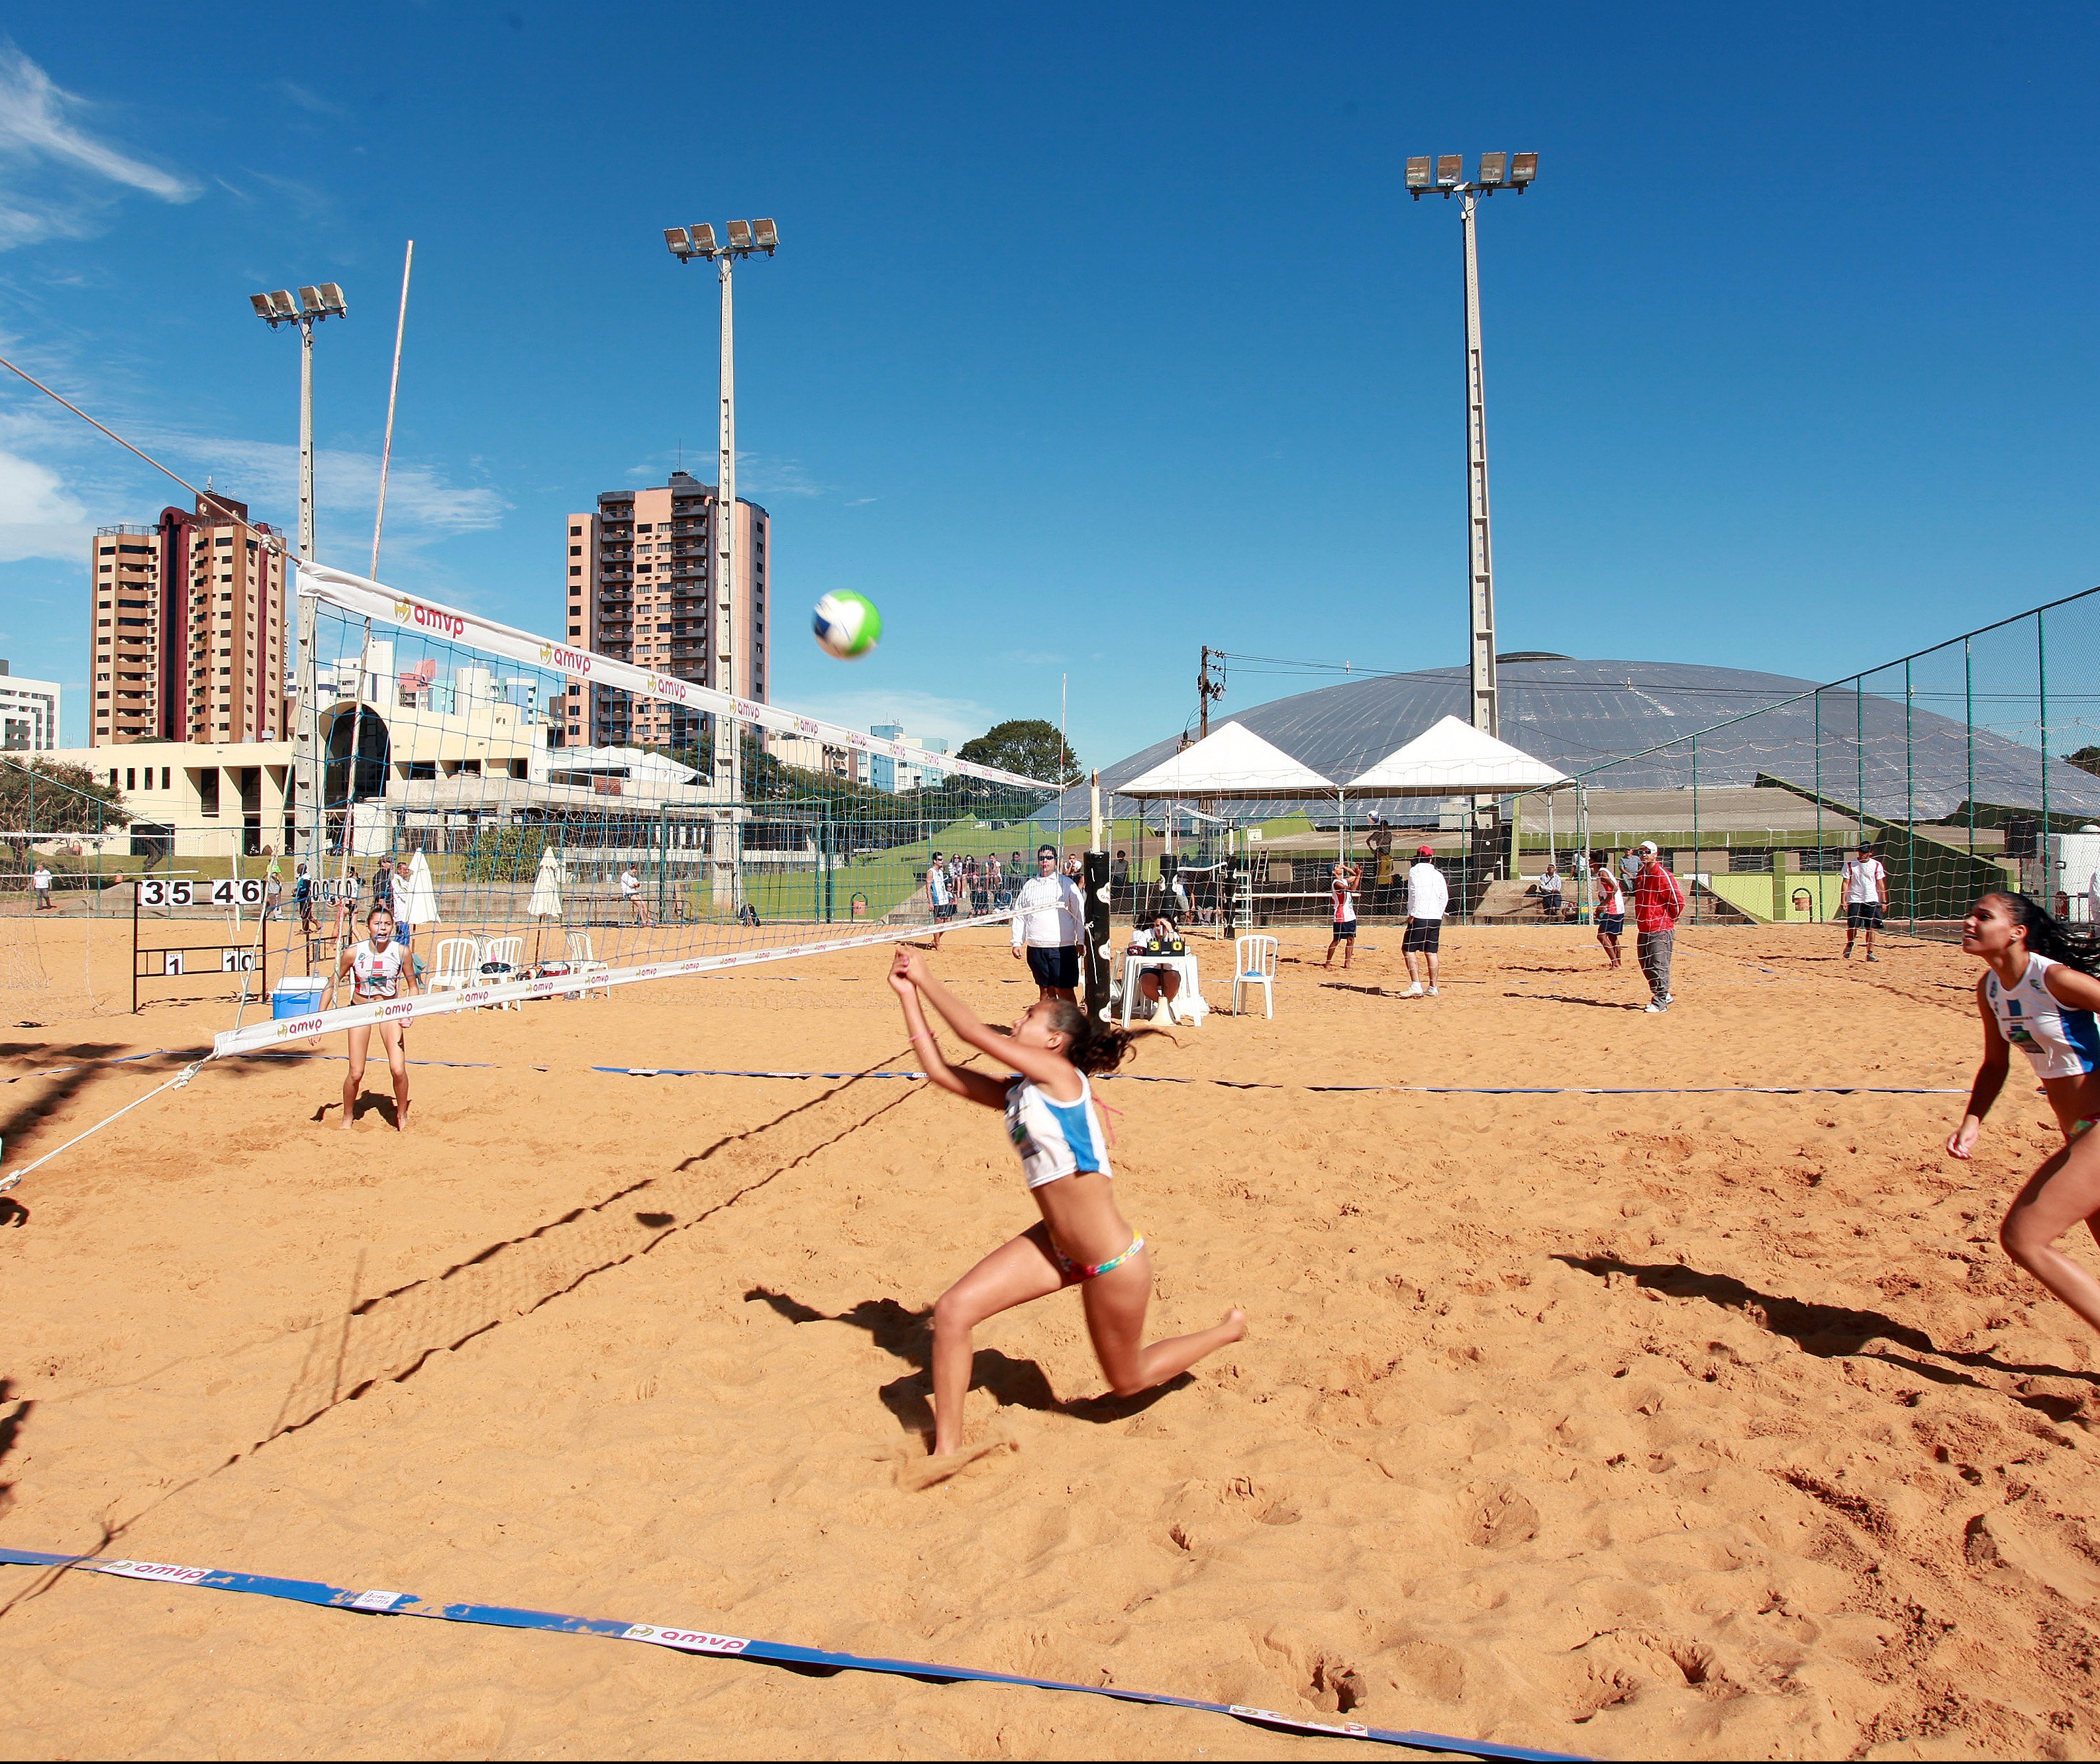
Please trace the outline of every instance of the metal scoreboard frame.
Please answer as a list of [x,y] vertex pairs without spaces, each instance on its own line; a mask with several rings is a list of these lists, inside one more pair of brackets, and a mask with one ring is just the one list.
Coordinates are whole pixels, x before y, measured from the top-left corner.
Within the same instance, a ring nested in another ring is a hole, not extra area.
[[[267,975],[267,919],[261,916],[267,898],[267,877],[238,877],[213,880],[143,876],[135,880],[132,921],[132,1013],[139,1010],[139,984],[141,980],[183,977],[193,974]],[[157,946],[143,946],[140,938],[142,909],[173,910],[188,907],[219,907],[237,915],[244,909],[255,909],[257,936],[254,942]]]

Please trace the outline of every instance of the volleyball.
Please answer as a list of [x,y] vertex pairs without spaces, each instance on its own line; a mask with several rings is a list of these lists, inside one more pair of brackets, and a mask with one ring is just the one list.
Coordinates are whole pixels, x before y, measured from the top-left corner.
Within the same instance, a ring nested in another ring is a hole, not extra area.
[[813,625],[817,642],[829,654],[839,659],[857,659],[876,646],[881,635],[882,620],[879,611],[870,599],[856,592],[843,591],[825,594],[814,608]]

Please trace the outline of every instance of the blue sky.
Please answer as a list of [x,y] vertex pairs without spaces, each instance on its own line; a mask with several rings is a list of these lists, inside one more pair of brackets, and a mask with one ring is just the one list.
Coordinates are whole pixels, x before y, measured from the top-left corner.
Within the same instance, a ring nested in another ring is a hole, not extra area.
[[[1405,199],[1408,152],[1537,149],[1537,188],[1487,205],[1482,249],[1502,646],[1838,675],[2093,583],[2099,523],[2091,103],[2100,26],[2091,7],[1454,8],[1206,7],[452,7],[377,2],[340,12],[133,6],[14,14],[0,52],[0,349],[179,469],[293,526],[297,344],[251,316],[252,290],[336,279],[352,306],[319,343],[323,558],[364,565],[404,240],[417,243],[383,576],[536,630],[558,621],[565,514],[603,489],[713,467],[713,283],[664,254],[664,224],[770,214],[784,245],[739,280],[741,486],[774,517],[776,699],[824,714],[967,737],[997,717],[1057,714],[1061,674],[1082,759],[1103,765],[1192,719],[1197,646],[1396,668],[1463,660],[1465,545],[1459,251],[1455,205]],[[86,535],[97,523],[152,520],[174,488],[17,381],[0,388],[0,655],[68,686],[68,739],[85,740]],[[863,663],[832,662],[802,637],[799,609],[835,587],[868,592],[885,611],[885,643]],[[1223,710],[1318,682],[1240,673]]]

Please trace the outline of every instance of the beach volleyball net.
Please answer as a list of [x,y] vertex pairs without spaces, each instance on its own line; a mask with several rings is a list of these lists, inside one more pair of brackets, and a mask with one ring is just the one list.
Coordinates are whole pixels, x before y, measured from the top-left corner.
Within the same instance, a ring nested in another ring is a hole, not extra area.
[[[708,689],[671,672],[695,637],[634,634],[632,660],[511,628],[343,572],[302,564],[298,571],[302,658],[280,808],[262,802],[243,841],[276,846],[278,889],[268,904],[288,927],[271,989],[280,1015],[222,1033],[216,1051],[236,1052],[358,1022],[558,997],[893,941],[924,930],[994,924],[1007,918],[1033,815],[1056,792],[1036,780]],[[376,903],[390,906],[418,964],[423,990],[392,1003],[298,1010],[302,977],[326,974]],[[958,862],[956,879],[929,883],[935,852]],[[577,738],[589,727],[622,730],[629,739],[595,744]]]

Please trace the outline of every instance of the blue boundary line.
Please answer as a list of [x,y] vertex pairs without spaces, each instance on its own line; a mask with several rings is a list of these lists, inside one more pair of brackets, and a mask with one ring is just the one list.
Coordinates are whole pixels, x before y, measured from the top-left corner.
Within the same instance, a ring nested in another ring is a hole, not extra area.
[[[1314,1092],[1443,1094],[1504,1096],[1564,1095],[1629,1096],[1674,1095],[1882,1095],[1965,1096],[1966,1088],[1852,1086],[1808,1087],[1475,1087],[1449,1085],[1292,1085],[1252,1081],[1124,1073],[1100,1075],[1121,1082],[1214,1085],[1241,1089],[1303,1090]],[[646,1078],[704,1076],[778,1079],[924,1078],[926,1074],[918,1070],[805,1071],[717,1069],[665,1069],[594,1065],[589,1069],[602,1074]]]
[[1169,1695],[883,1657],[827,1651],[711,1632],[467,1603],[435,1604],[409,1594],[373,1590],[361,1593],[320,1582],[121,1559],[106,1559],[0,1547],[0,1563],[90,1572],[163,1585],[178,1585],[275,1598],[317,1607],[375,1615],[412,1616],[483,1626],[589,1635],[644,1643],[682,1652],[733,1656],[798,1666],[815,1666],[947,1682],[974,1682],[1088,1695],[1131,1704],[1180,1708],[1230,1716],[1255,1725],[1493,1759],[1560,1762],[1581,1757],[1422,1731],[1306,1720],[1268,1710]]

